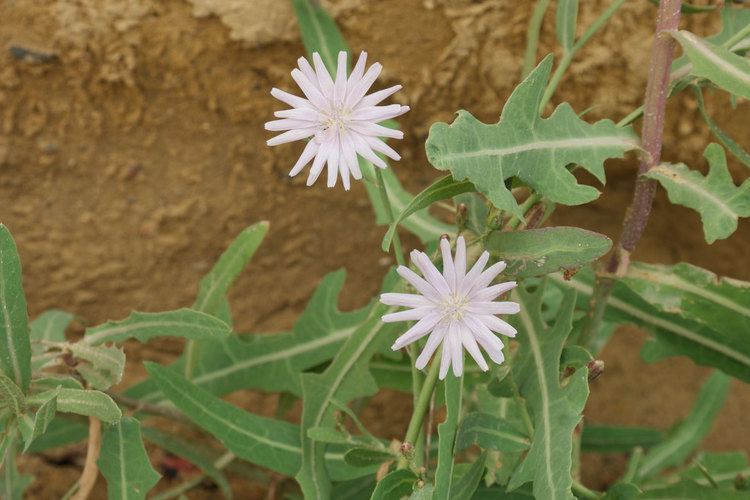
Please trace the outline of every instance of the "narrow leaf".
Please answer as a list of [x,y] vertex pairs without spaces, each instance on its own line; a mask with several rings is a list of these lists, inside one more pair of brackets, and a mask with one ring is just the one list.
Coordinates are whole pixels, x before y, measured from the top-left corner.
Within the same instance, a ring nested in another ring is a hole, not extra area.
[[7,409],[11,415],[15,416],[15,418],[20,419],[25,411],[26,405],[26,400],[20,388],[16,385],[12,379],[0,373],[0,409]]
[[[606,320],[613,323],[630,323],[648,330],[655,336],[654,340],[647,343],[642,354],[646,355],[647,361],[655,361],[669,356],[682,355],[688,356],[697,364],[714,367],[750,383],[750,344],[744,340],[743,330],[720,332],[711,327],[675,314],[661,311],[645,300],[622,283],[618,282],[614,285],[612,293],[608,299],[605,314]],[[578,292],[580,309],[586,309],[592,293],[594,276],[590,269],[583,269],[568,281],[558,274],[550,275],[551,280],[562,289],[571,289]],[[739,287],[743,286],[742,282],[736,282]]]
[[131,417],[123,417],[120,421],[104,430],[102,438],[100,456],[97,462],[100,470],[107,481],[108,500],[132,500],[145,499],[147,494],[155,485],[161,477],[152,467],[143,444],[139,422]]
[[181,337],[193,340],[217,340],[227,337],[231,332],[229,325],[210,315],[194,310],[184,308],[173,311],[152,313],[136,312],[131,313],[126,320],[118,321],[110,321],[98,326],[87,329],[83,341],[91,345],[98,345],[109,342],[121,342],[133,338],[141,342],[146,342],[153,338],[166,336],[173,337]]
[[728,49],[705,40],[686,30],[670,32],[680,44],[692,64],[691,74],[698,77],[705,78],[732,94],[750,99],[750,63],[743,57],[732,52]]
[[678,483],[654,489],[647,490],[637,497],[638,500],[655,500],[659,499],[670,500],[745,500],[749,497],[747,491],[740,491],[722,490],[716,489],[710,486],[703,486],[691,480],[683,480]]
[[726,148],[741,162],[746,166],[750,168],[750,154],[717,124],[709,114],[706,108],[701,87],[697,85],[692,86],[695,95],[699,110],[704,120],[713,134],[725,148]]
[[[207,343],[201,347],[201,356],[193,374],[192,382],[215,395],[222,395],[242,389],[259,389],[270,392],[288,392],[301,395],[299,373],[330,360],[344,342],[366,318],[374,304],[352,312],[341,312],[338,308],[338,300],[345,281],[345,272],[341,270],[325,276],[295,324],[292,332],[231,336],[221,341]],[[126,394],[131,397],[154,403],[164,399],[153,381],[146,381],[128,390]],[[180,359],[173,367],[183,369],[184,359]]]
[[49,424],[45,432],[34,440],[31,444],[28,450],[33,453],[37,453],[67,445],[81,442],[88,435],[88,426],[79,421],[64,417],[58,414]]
[[174,435],[170,435],[152,427],[143,427],[141,430],[142,436],[148,441],[156,445],[166,451],[174,455],[184,459],[196,466],[219,487],[225,499],[232,499],[232,492],[230,484],[223,472],[214,465],[215,457],[209,455],[193,443],[189,443]]
[[581,445],[582,451],[596,453],[610,453],[631,452],[635,447],[650,448],[664,441],[664,433],[658,429],[646,427],[631,427],[612,425],[588,424],[583,426]]
[[395,233],[400,223],[410,215],[420,210],[429,207],[432,203],[453,197],[467,192],[474,191],[474,187],[469,181],[457,182],[450,175],[442,178],[435,182],[413,198],[409,204],[403,209],[390,226],[382,242],[382,249],[387,252],[391,245]]
[[348,464],[355,467],[367,467],[375,465],[380,465],[386,462],[392,461],[398,458],[394,453],[387,450],[376,450],[369,448],[352,448],[344,454],[344,461]]
[[[121,410],[108,395],[102,392],[94,390],[84,390],[63,388],[59,388],[57,394],[57,411],[65,413],[72,413],[85,416],[93,416],[106,423],[113,423],[119,421],[122,416]],[[40,405],[47,401],[51,396],[54,391],[47,391],[28,398],[28,404],[33,405]]]
[[542,319],[541,310],[545,281],[532,294],[521,288],[513,293],[513,300],[521,304],[521,310],[517,317],[520,347],[513,368],[513,377],[518,383],[520,395],[527,401],[534,428],[534,433],[530,450],[512,476],[508,488],[514,489],[532,480],[534,497],[553,500],[572,499],[572,472],[573,432],[581,417],[588,395],[587,369],[579,369],[569,376],[564,387],[560,382],[560,362],[563,346],[572,328],[572,318],[576,294],[568,292],[564,298],[554,325],[548,327]]
[[[330,478],[323,459],[325,444],[311,440],[307,435],[308,429],[334,424],[332,411],[337,405],[346,404],[353,399],[372,395],[377,392],[377,387],[368,366],[372,355],[394,338],[394,330],[381,322],[381,316],[391,309],[378,302],[370,310],[367,318],[349,337],[339,350],[331,363],[322,374],[306,373],[301,376],[303,400],[303,408],[301,424],[301,441],[303,453],[302,466],[295,476],[305,495],[314,498],[329,497],[331,489]],[[395,273],[392,272],[386,277],[383,290],[392,290],[395,282]]]
[[236,237],[211,270],[200,282],[198,296],[192,308],[211,315],[216,315],[224,303],[224,298],[231,285],[245,267],[256,251],[265,237],[269,226],[268,222],[260,222],[245,229]]
[[516,177],[553,202],[569,205],[579,205],[597,198],[600,194],[594,187],[579,184],[566,166],[572,163],[580,165],[603,183],[605,177],[603,164],[606,159],[620,157],[627,151],[638,147],[638,143],[631,129],[618,127],[611,121],[603,120],[591,125],[582,121],[568,104],[561,104],[549,118],[541,118],[537,112],[552,66],[552,56],[548,56],[537,67],[513,92],[505,105],[499,122],[491,125],[481,123],[466,111],[459,111],[456,119],[452,124],[438,123],[432,125],[426,145],[428,161],[439,170],[449,170],[457,181],[468,179],[497,207],[520,215],[517,203],[506,185],[506,180]]
[[450,494],[453,486],[454,454],[463,394],[463,377],[455,377],[451,372],[444,381],[445,390],[446,412],[445,420],[437,426],[439,436],[437,468],[435,474],[435,482],[433,496],[433,500],[447,500],[451,498]]
[[574,227],[554,227],[516,231],[494,231],[485,239],[485,247],[497,258],[509,264],[504,274],[520,277],[540,276],[562,270],[573,270],[597,259],[608,252],[612,245],[612,240],[601,234]]
[[372,494],[371,500],[387,500],[398,499],[410,495],[418,478],[411,470],[401,469],[390,472],[378,482],[375,489]]
[[49,425],[53,420],[56,414],[57,408],[57,402],[58,390],[54,390],[49,397],[38,409],[31,422],[31,426],[28,433],[22,432],[24,443],[23,451],[26,452],[34,441],[41,435],[45,433]]
[[660,444],[652,448],[641,460],[636,477],[641,480],[656,474],[666,467],[681,464],[700,443],[711,428],[714,420],[723,405],[729,389],[730,378],[721,372],[716,371],[709,378],[702,387],[695,404],[689,415],[670,432],[669,437]]
[[27,306],[22,284],[21,269],[21,264],[15,243],[10,233],[5,225],[0,224],[0,372],[5,374],[25,393],[28,389],[31,376],[31,353],[29,333]]
[[529,438],[515,428],[507,419],[485,413],[475,412],[469,414],[462,420],[457,437],[456,450],[462,450],[474,444],[484,449],[511,452],[527,450],[531,444]]
[[578,0],[559,0],[557,5],[556,14],[556,34],[558,42],[567,54],[575,43],[575,34],[577,22],[578,6]]
[[0,460],[2,467],[2,474],[0,474],[0,497],[4,500],[23,500],[26,496],[26,490],[34,480],[33,476],[26,474],[22,474],[18,471],[16,463],[16,448],[13,437],[9,437],[5,443],[5,456],[4,460]]
[[[189,419],[221,441],[228,450],[245,460],[268,468],[285,475],[292,475],[300,468],[302,453],[300,445],[300,428],[293,424],[248,413],[212,395],[179,375],[169,368],[147,362],[146,367],[150,375],[167,398],[185,414]],[[374,469],[354,468],[344,463],[343,454],[334,449],[324,457],[334,480],[347,480],[372,473]]]
[[476,460],[453,484],[451,488],[450,495],[450,500],[470,500],[477,488],[485,470],[485,464],[487,457],[487,452],[483,452]]
[[736,186],[728,170],[724,150],[718,144],[711,144],[706,149],[704,155],[709,162],[710,168],[708,175],[704,177],[701,173],[690,169],[685,164],[661,164],[651,169],[644,175],[659,182],[666,189],[671,202],[685,206],[699,212],[703,223],[704,234],[707,242],[712,243],[718,239],[725,239],[736,231],[739,217],[750,217],[750,180],[746,180],[740,187]]

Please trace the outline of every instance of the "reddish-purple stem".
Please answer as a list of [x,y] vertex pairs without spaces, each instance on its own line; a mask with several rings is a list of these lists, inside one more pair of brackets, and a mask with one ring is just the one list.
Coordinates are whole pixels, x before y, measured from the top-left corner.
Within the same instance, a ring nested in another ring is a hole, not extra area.
[[605,275],[597,278],[591,300],[589,317],[579,339],[581,345],[589,347],[597,335],[613,284],[612,274],[622,275],[626,272],[629,264],[629,257],[642,235],[647,223],[656,189],[656,182],[641,175],[659,163],[661,156],[666,102],[669,92],[669,79],[675,46],[675,42],[668,32],[678,29],[680,16],[681,0],[661,0],[658,11],[654,41],[652,49],[644,106],[643,122],[641,135],[642,145],[645,152],[639,167],[633,198],[625,216],[622,232],[616,248],[605,267]]

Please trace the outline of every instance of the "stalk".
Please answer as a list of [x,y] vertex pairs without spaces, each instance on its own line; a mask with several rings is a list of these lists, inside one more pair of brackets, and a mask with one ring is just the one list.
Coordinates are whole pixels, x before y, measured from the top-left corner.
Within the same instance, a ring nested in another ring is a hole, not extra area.
[[89,431],[87,453],[83,471],[78,481],[78,485],[76,493],[71,498],[71,500],[84,500],[88,499],[95,485],[99,472],[97,462],[100,453],[101,435],[101,421],[93,416],[89,418]]
[[616,249],[604,268],[604,274],[597,277],[587,319],[579,339],[579,344],[586,348],[590,348],[599,332],[607,301],[614,283],[613,276],[626,274],[629,264],[629,257],[642,235],[648,220],[657,186],[655,181],[641,176],[660,162],[662,147],[666,101],[669,94],[670,73],[676,41],[667,33],[678,28],[680,16],[681,0],[661,0],[659,7],[645,99],[643,124],[641,138],[645,154],[639,166],[633,198],[625,216],[622,232]]
[[[440,352],[438,351],[434,356],[428,373],[417,398],[404,440],[404,445],[414,445],[418,438],[423,424],[424,418],[430,402],[438,377],[440,361],[439,363]],[[402,457],[398,465],[398,469],[404,469],[408,467],[410,462],[406,457]]]

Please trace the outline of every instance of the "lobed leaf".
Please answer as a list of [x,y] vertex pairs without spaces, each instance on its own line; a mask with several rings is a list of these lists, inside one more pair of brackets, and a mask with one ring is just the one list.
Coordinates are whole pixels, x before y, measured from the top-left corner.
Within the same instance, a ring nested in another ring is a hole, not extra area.
[[152,467],[143,444],[139,422],[134,418],[126,416],[113,425],[106,428],[103,433],[100,454],[97,464],[107,482],[108,500],[134,500],[145,499],[148,492],[154,487],[161,477]]
[[580,119],[568,104],[562,104],[547,118],[541,118],[537,112],[552,66],[552,56],[547,56],[512,93],[504,108],[499,122],[491,125],[481,123],[466,111],[460,111],[453,124],[437,123],[431,126],[426,146],[428,161],[439,170],[449,170],[457,181],[468,179],[498,208],[520,215],[518,205],[505,181],[515,176],[552,202],[568,205],[579,205],[596,199],[600,194],[594,187],[579,184],[566,165],[579,164],[603,183],[605,177],[603,163],[608,158],[621,157],[626,151],[638,148],[637,139],[630,128],[617,127],[609,119],[589,124]]
[[692,85],[699,111],[707,125],[713,134],[725,148],[729,150],[738,160],[746,166],[750,168],[750,154],[714,121],[707,111],[703,97],[703,92],[700,86],[696,85]]
[[231,328],[224,322],[208,314],[185,308],[173,311],[152,313],[138,312],[133,312],[123,321],[109,321],[101,325],[86,330],[83,342],[92,345],[98,345],[109,342],[122,342],[131,338],[142,342],[146,342],[153,338],[165,336],[174,337],[181,337],[192,340],[217,340],[225,338],[231,333]]
[[114,346],[106,346],[100,345],[94,346],[81,342],[64,344],[64,350],[69,352],[74,358],[76,371],[95,389],[104,390],[116,385],[122,380],[125,364],[125,355],[122,349]]
[[28,389],[31,376],[31,353],[28,320],[27,306],[22,284],[21,265],[16,245],[6,225],[0,224],[0,372],[6,375],[25,393]]
[[432,203],[456,196],[465,193],[475,191],[474,187],[469,181],[457,182],[450,175],[442,178],[432,184],[412,199],[406,207],[402,210],[391,224],[382,241],[382,249],[387,252],[390,248],[395,233],[400,223],[412,214],[422,209],[429,207]]
[[522,277],[542,276],[559,270],[573,270],[594,261],[608,252],[613,244],[609,238],[601,234],[575,227],[552,227],[547,228],[513,231],[495,231],[489,234],[485,240],[485,248],[497,258],[506,262],[508,266],[504,273],[511,276]]
[[644,455],[639,464],[636,478],[641,481],[660,472],[664,468],[682,463],[699,444],[710,430],[716,417],[724,402],[729,390],[730,378],[722,372],[715,371],[704,384],[689,415],[685,419],[672,429],[667,438]]
[[691,74],[695,76],[709,80],[716,85],[733,94],[741,97],[750,98],[750,63],[743,57],[734,53],[730,49],[717,45],[686,30],[672,31],[672,36],[678,41],[692,64]]
[[718,144],[710,144],[703,153],[709,163],[710,167],[708,175],[704,177],[701,173],[690,169],[685,164],[661,164],[652,168],[644,175],[659,182],[666,190],[671,202],[685,206],[699,212],[702,220],[705,238],[709,244],[719,239],[725,239],[737,230],[739,217],[750,217],[750,180],[746,180],[740,187],[736,186],[728,170],[724,150]]
[[513,292],[513,300],[521,304],[521,310],[517,317],[520,347],[512,369],[514,379],[518,384],[519,393],[527,402],[534,429],[534,433],[528,453],[512,476],[507,488],[512,490],[532,480],[534,497],[553,500],[574,498],[572,492],[572,473],[573,431],[581,419],[581,413],[588,397],[587,369],[577,369],[568,377],[563,387],[560,382],[560,360],[564,344],[572,328],[572,318],[576,293],[566,292],[554,325],[548,327],[543,321],[541,311],[545,281],[533,293],[520,288]]

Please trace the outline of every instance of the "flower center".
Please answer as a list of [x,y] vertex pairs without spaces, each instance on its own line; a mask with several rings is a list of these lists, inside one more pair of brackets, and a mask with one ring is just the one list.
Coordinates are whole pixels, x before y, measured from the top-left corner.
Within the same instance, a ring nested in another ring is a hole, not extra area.
[[345,108],[343,104],[334,104],[331,109],[324,122],[324,127],[327,129],[333,129],[338,132],[342,132],[346,129],[346,124],[348,120],[349,110]]
[[442,302],[443,320],[458,320],[462,319],[464,313],[464,309],[468,302],[466,296],[455,293],[451,293],[445,297]]

